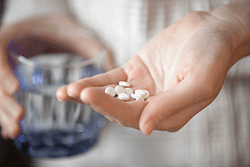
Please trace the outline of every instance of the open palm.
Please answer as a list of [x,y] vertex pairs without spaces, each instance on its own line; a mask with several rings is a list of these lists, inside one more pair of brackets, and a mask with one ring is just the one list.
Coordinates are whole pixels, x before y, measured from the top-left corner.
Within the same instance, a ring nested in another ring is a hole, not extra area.
[[[180,129],[194,116],[213,101],[218,94],[222,86],[228,71],[235,62],[232,58],[232,45],[228,39],[230,34],[220,30],[227,29],[226,24],[221,23],[218,19],[206,12],[193,12],[174,24],[167,28],[151,40],[134,56],[124,66],[90,78],[86,78],[62,87],[57,92],[58,100],[65,101],[71,100],[89,105],[98,112],[104,115],[109,119],[124,126],[139,129],[148,136],[153,130],[176,131]],[[134,101],[136,100],[123,101],[106,94],[104,91],[107,86],[113,86],[117,85],[119,81],[126,81],[130,83],[133,90],[138,89],[147,89],[150,93],[150,97],[145,101]]]

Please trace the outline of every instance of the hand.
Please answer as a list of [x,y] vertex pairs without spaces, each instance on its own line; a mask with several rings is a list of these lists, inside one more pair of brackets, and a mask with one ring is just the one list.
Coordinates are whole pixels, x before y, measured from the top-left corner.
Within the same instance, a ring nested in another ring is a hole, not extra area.
[[[12,71],[9,64],[7,54],[7,46],[10,40],[18,34],[21,33],[33,32],[34,33],[40,33],[47,29],[49,29],[50,34],[47,34],[47,36],[56,40],[63,40],[64,36],[62,35],[57,35],[56,31],[63,27],[69,29],[73,27],[82,27],[82,25],[78,24],[71,19],[65,15],[58,15],[46,15],[32,18],[8,25],[4,25],[0,30],[0,80],[1,78],[0,87],[0,117],[1,135],[5,138],[15,138],[19,134],[20,130],[19,122],[21,118],[22,118],[24,114],[24,110],[21,105],[17,102],[13,96],[18,90],[19,84]],[[112,61],[109,61],[107,67],[108,68],[113,68]],[[112,58],[111,54],[109,51],[109,60]],[[55,33],[51,33],[51,31],[55,31]]]
[[[228,71],[237,60],[233,57],[233,51],[235,48],[233,44],[231,30],[227,23],[221,20],[207,12],[194,12],[189,14],[179,21],[167,28],[151,40],[134,56],[124,66],[90,78],[86,78],[62,87],[57,92],[57,98],[61,101],[67,101],[69,100],[90,105],[93,109],[102,114],[112,121],[116,122],[124,126],[139,129],[146,135],[151,134],[153,130],[160,130],[174,132],[180,129],[193,117],[212,102],[216,97],[220,91]],[[122,101],[109,95],[104,92],[105,87],[117,85],[119,81],[128,81],[134,90],[140,88],[148,90],[151,96],[145,101],[136,101],[132,100],[126,101]]]

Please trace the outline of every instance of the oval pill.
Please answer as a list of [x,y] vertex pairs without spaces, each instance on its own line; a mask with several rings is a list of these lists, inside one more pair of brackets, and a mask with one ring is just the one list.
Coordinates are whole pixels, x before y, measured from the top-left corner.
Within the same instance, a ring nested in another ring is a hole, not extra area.
[[149,93],[147,90],[142,90],[144,91],[142,95],[141,93],[141,97],[145,98],[144,99],[148,98],[150,94]]
[[115,91],[118,96],[120,93],[125,93],[125,89],[121,86],[119,85],[115,87]]
[[130,83],[129,83],[125,81],[119,81],[119,85],[122,86],[130,86]]
[[144,94],[144,90],[141,89],[137,89],[136,88],[135,93],[137,96],[142,96],[140,95]]
[[144,101],[144,98],[140,96],[139,95],[136,99],[136,101]]
[[106,93],[112,96],[115,96],[116,92],[115,92],[114,88],[109,86],[109,88],[108,86],[105,90],[105,94]]
[[129,95],[129,96],[133,94],[133,89],[129,88],[125,88],[125,93]]
[[124,93],[120,93],[119,95],[118,93],[118,98],[121,100],[129,100],[129,96],[130,97],[128,94]]
[[140,97],[135,94],[131,94],[131,98],[136,99],[138,97]]

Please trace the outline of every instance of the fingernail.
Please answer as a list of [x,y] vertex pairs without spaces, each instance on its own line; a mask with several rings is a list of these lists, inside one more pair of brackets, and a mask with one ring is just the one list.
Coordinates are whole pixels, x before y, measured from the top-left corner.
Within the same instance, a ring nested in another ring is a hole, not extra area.
[[13,94],[14,94],[16,90],[17,85],[16,84],[16,79],[12,77],[8,77],[6,78],[5,78],[3,82],[4,82],[4,86],[6,91],[8,92],[6,93]]

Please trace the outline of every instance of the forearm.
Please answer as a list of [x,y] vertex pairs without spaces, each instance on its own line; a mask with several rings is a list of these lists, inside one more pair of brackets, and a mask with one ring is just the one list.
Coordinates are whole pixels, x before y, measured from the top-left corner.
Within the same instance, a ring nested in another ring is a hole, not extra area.
[[231,36],[232,52],[234,64],[236,62],[240,59],[249,55],[250,35],[250,0],[242,0],[240,1],[236,1],[233,3],[229,5],[223,6],[209,12],[212,14],[212,15],[225,22],[228,26]]

